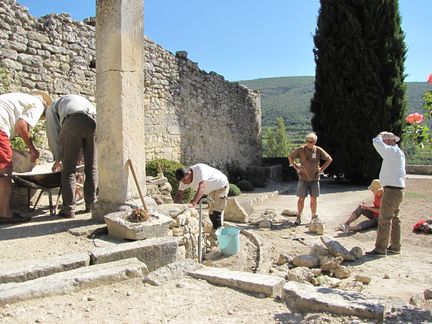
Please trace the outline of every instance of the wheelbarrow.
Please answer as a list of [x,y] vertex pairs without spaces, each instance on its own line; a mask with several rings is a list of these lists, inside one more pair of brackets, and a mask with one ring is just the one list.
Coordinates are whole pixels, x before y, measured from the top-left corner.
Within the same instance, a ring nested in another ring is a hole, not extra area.
[[[38,173],[33,171],[32,172],[20,173],[12,173],[12,179],[15,184],[19,187],[27,188],[27,209],[30,211],[34,211],[44,191],[48,192],[49,201],[50,215],[55,215],[57,211],[62,188],[61,187],[61,171],[53,172],[42,172]],[[40,190],[39,194],[32,208],[31,206],[31,189]],[[84,167],[85,166],[81,165],[76,167],[76,174],[81,176],[83,182],[83,174]],[[58,192],[55,207],[53,204],[52,193],[52,189],[55,189],[58,188]],[[82,185],[81,181],[77,181],[77,191],[82,191]]]

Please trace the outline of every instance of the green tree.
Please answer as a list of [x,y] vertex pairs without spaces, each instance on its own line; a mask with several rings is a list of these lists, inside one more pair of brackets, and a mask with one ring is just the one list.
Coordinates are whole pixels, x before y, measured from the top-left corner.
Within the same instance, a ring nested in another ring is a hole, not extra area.
[[278,117],[277,120],[277,125],[275,137],[276,145],[276,151],[277,157],[286,157],[288,154],[288,140],[287,131],[285,125],[284,120],[282,117]]
[[287,157],[289,149],[289,144],[287,132],[284,120],[282,117],[277,117],[277,126],[275,130],[271,127],[266,128],[265,132],[265,136],[266,144],[264,148],[264,157]]
[[265,142],[263,155],[266,157],[275,157],[276,155],[276,143],[275,138],[274,131],[272,127],[267,127],[265,131]]
[[328,1],[322,0],[314,41],[315,45],[314,52],[316,68],[315,92],[311,102],[312,126],[318,137],[318,144],[332,155],[333,161],[328,170],[331,175],[342,175],[356,183],[366,183],[378,175],[381,160],[370,142],[379,132],[385,130],[400,135],[404,124],[403,118],[406,108],[404,78],[404,65],[406,50],[397,0],[340,0]]

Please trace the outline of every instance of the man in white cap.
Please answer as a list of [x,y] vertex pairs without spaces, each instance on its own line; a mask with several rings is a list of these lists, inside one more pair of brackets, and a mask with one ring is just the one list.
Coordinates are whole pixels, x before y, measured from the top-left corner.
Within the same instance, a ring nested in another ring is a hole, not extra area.
[[398,147],[397,143],[400,139],[399,137],[390,132],[383,131],[373,139],[373,145],[383,159],[379,177],[381,183],[384,189],[382,197],[378,223],[377,237],[375,247],[372,251],[366,252],[366,255],[373,256],[385,256],[388,254],[400,254],[401,248],[401,230],[399,214],[399,208],[403,198],[406,174],[405,167],[405,156],[402,150]]
[[46,113],[46,128],[49,146],[55,160],[53,171],[62,171],[62,196],[63,204],[58,216],[67,218],[71,218],[75,217],[76,200],[75,196],[76,186],[76,168],[81,150],[83,154],[85,179],[84,186],[84,198],[87,212],[92,211],[96,202],[98,178],[97,159],[96,130],[96,108],[90,101],[79,95],[63,95],[56,99]]
[[39,90],[34,90],[31,94],[19,93],[11,93],[0,95],[0,224],[22,223],[30,220],[30,217],[24,217],[10,210],[10,201],[12,189],[11,184],[11,174],[13,169],[12,162],[12,152],[10,140],[16,136],[20,136],[28,147],[31,155],[32,162],[35,162],[39,157],[39,152],[34,145],[30,133],[30,129],[36,125],[44,111],[53,101],[47,92]]

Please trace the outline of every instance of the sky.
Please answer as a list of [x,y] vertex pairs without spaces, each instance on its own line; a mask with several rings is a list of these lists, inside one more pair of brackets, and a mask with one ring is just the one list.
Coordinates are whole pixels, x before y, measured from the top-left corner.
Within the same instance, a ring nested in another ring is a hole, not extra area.
[[[200,68],[208,72],[213,71],[223,76],[230,81],[247,80],[270,77],[293,76],[313,76],[315,72],[315,64],[313,56],[313,37],[315,33],[320,0],[144,0],[144,34],[170,52],[187,51],[189,59],[197,63]],[[432,73],[432,44],[430,37],[430,14],[432,10],[432,0],[399,0],[400,12],[408,52],[405,64],[406,81],[416,81],[425,82],[428,74]],[[16,0],[20,4],[27,7],[33,16],[38,17],[51,13],[69,13],[76,21],[91,16],[95,16],[96,0]]]

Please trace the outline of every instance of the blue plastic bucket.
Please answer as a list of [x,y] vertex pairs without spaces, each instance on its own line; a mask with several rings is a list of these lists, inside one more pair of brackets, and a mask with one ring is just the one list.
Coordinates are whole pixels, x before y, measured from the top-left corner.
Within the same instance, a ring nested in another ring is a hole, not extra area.
[[218,229],[215,233],[218,239],[220,249],[225,256],[230,256],[234,255],[239,252],[240,248],[240,229],[236,227],[223,227]]

